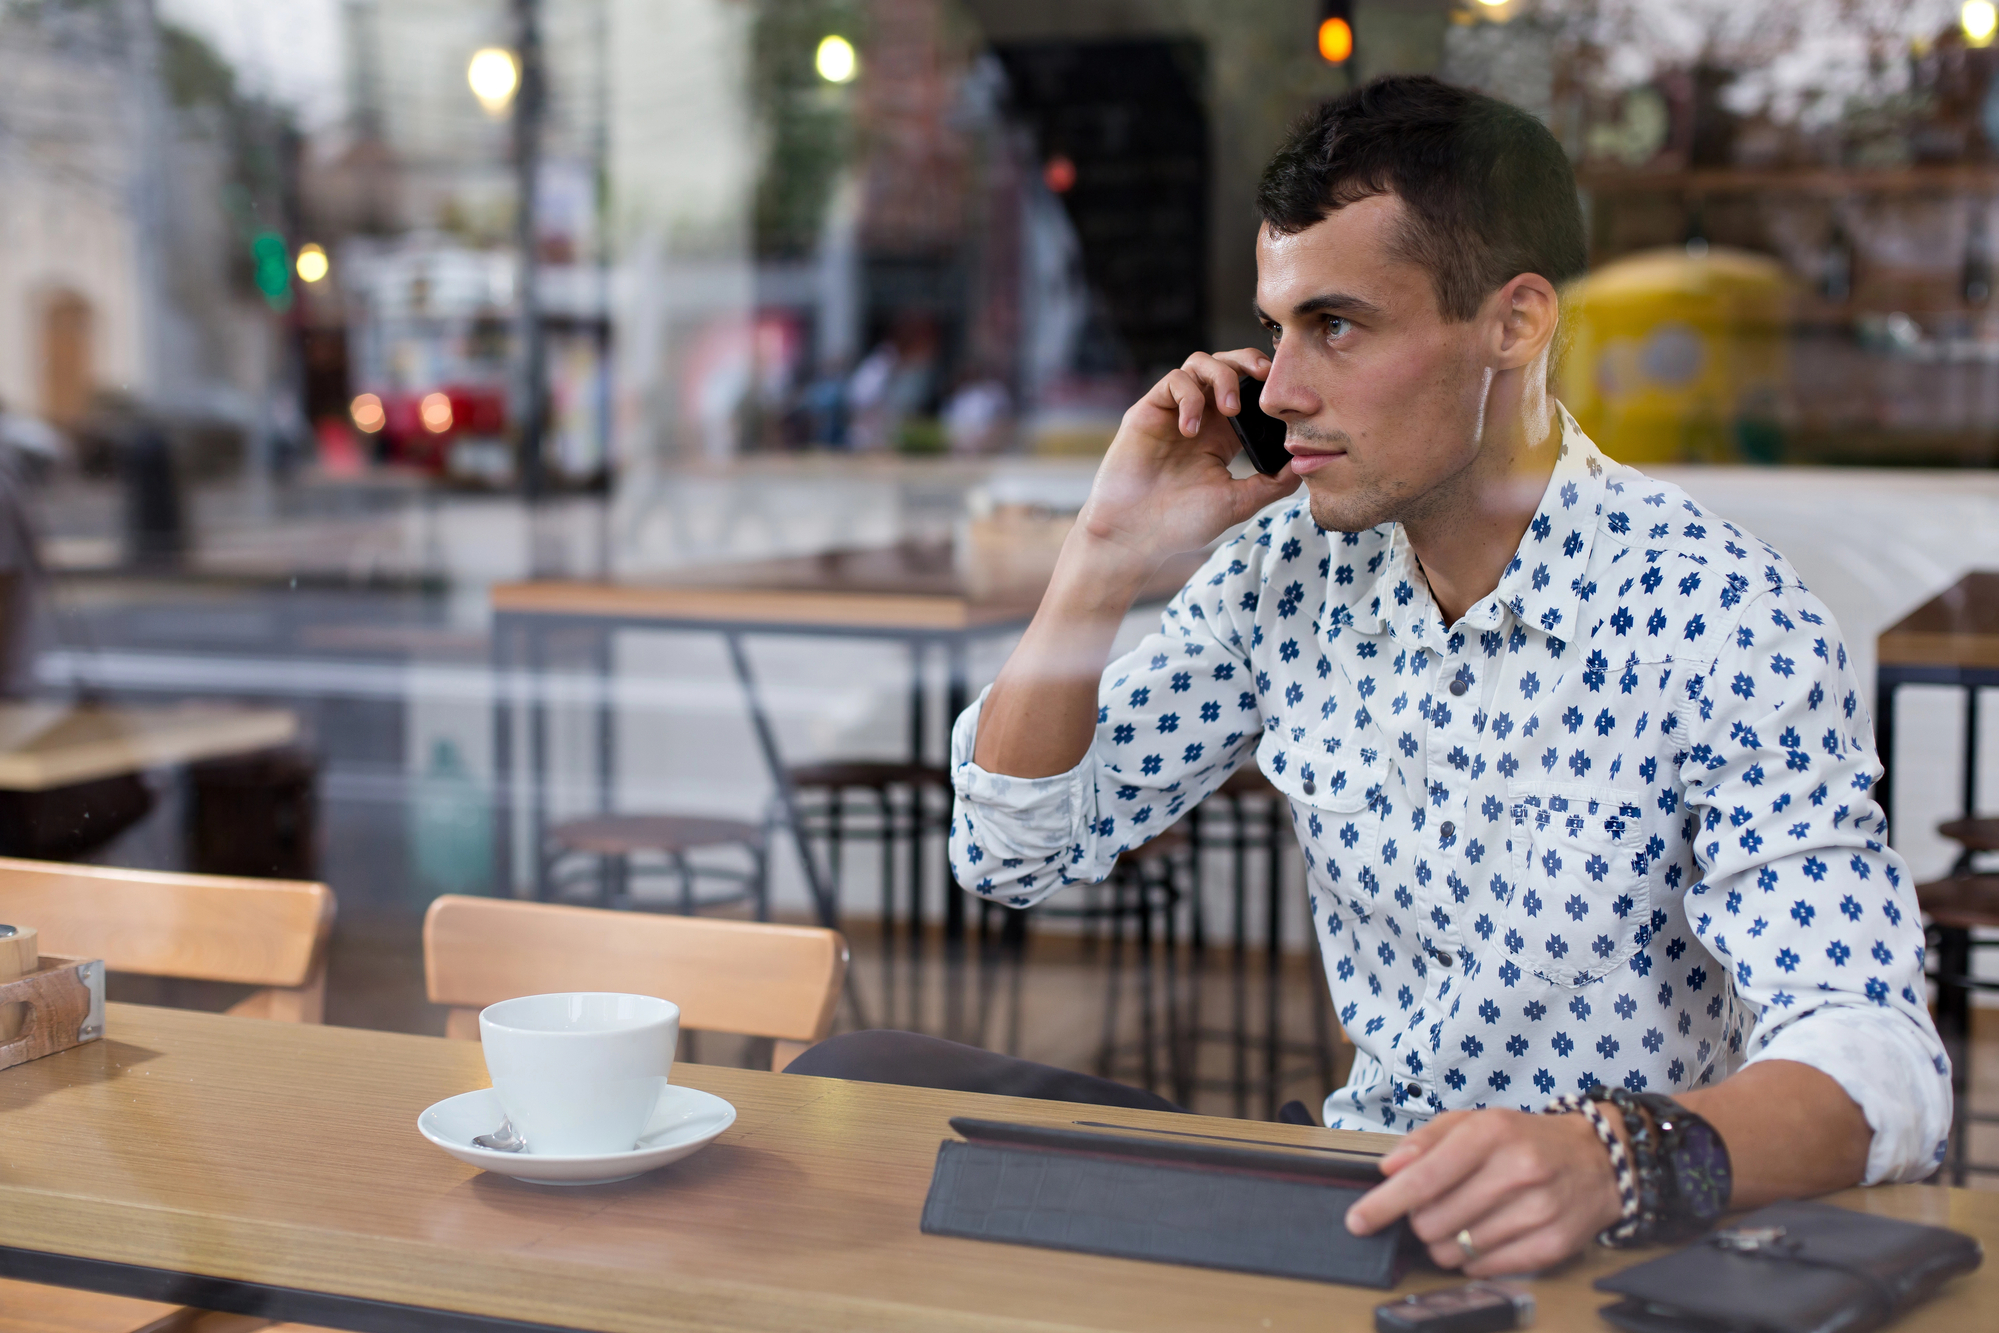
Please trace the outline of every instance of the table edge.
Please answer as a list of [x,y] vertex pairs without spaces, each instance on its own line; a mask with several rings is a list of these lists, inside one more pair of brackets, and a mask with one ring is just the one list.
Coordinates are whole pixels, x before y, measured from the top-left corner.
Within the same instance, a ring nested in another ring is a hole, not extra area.
[[450,1333],[463,1328],[479,1333],[588,1333],[575,1326],[535,1323],[494,1316],[287,1287],[241,1279],[199,1275],[129,1263],[0,1245],[0,1277],[262,1318],[338,1328],[353,1333]]

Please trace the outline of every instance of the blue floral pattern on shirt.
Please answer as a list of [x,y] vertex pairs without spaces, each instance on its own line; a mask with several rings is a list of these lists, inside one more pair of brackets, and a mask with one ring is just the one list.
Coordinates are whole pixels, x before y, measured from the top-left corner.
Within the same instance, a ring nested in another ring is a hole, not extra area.
[[1073,773],[1034,781],[991,775],[969,762],[979,704],[955,733],[953,865],[972,891],[1018,907],[1107,874],[1116,856],[1170,826],[1250,755],[1289,801],[1308,869],[1312,914],[1338,1016],[1358,1048],[1352,1078],[1325,1106],[1329,1126],[1402,1131],[1446,1108],[1538,1106],[1598,1082],[1668,1092],[1712,1084],[1752,1058],[1794,1058],[1827,1070],[1861,1104],[1877,1134],[1868,1178],[1914,1178],[1938,1161],[1949,1120],[1948,1066],[1925,1006],[1922,933],[1911,884],[1869,791],[1879,774],[1868,713],[1833,619],[1775,551],[1673,488],[1604,458],[1564,413],[1561,455],[1528,532],[1494,592],[1446,627],[1399,526],[1341,535],[1317,528],[1301,495],[1271,507],[1220,548],[1166,611],[1160,631],[1106,670],[1093,751]]

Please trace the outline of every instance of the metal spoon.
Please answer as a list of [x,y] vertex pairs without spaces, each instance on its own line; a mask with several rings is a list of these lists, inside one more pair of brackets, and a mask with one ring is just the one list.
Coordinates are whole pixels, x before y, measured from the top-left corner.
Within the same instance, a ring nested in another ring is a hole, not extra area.
[[501,1127],[491,1133],[474,1136],[471,1141],[474,1146],[489,1150],[514,1153],[527,1151],[526,1139],[516,1131],[509,1119],[503,1116]]

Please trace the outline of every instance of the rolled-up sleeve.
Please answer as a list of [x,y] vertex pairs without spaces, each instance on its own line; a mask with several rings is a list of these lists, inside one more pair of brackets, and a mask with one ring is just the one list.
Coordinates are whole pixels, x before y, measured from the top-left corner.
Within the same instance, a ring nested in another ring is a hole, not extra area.
[[1787,583],[1750,598],[1707,672],[1690,677],[1676,721],[1687,744],[1682,770],[1698,827],[1693,840],[1703,879],[1688,891],[1687,914],[1707,948],[1728,968],[1736,996],[1753,1010],[1745,1062],[1779,1058],[1811,1065],[1833,1078],[1862,1110],[1873,1132],[1865,1183],[1920,1179],[1940,1162],[1951,1118],[1949,1064],[1927,1008],[1923,970],[1924,938],[1908,868],[1886,842],[1886,817],[1871,795],[1882,771],[1859,686],[1829,612],[1804,589]]
[[1159,629],[1106,669],[1100,690],[1097,726],[1090,749],[1075,768],[1061,775],[1028,779],[990,773],[972,761],[985,693],[958,719],[953,730],[951,768],[956,800],[950,842],[952,863],[960,884],[985,897],[1024,908],[1067,884],[1099,882],[1109,874],[1118,855],[1157,836],[1220,784],[1257,744],[1262,709],[1247,655],[1261,576],[1259,527],[1254,525],[1221,547],[1168,605]]

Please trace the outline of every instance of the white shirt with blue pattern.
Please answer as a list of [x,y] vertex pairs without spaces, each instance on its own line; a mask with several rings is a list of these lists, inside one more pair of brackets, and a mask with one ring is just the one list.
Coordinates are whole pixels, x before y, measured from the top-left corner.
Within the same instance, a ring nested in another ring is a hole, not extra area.
[[1289,801],[1308,872],[1313,922],[1337,1013],[1358,1050],[1350,1079],[1323,1106],[1328,1127],[1404,1132],[1444,1109],[1539,1106],[1597,1083],[1668,1092],[1710,1085],[1756,1059],[1798,1060],[1831,1075],[1860,1106],[1874,1132],[1866,1181],[1920,1179],[1941,1159],[1952,1111],[1947,1061],[1924,1002],[1923,935],[1911,882],[1869,791],[1881,773],[1860,688],[1831,616],[1775,551],[1669,486],[1604,458],[1564,411],[1561,454],[1536,515],[1496,589],[1447,628],[1399,524],[1346,535],[1318,528],[1302,493],[1268,508],[1214,554],[1166,610],[1160,630],[1105,670],[1094,744],[1071,773],[1033,780],[994,775],[971,762],[982,696],[955,725],[953,859],[961,884],[1017,908],[1108,874],[1116,855],[1162,832],[1250,756]]

